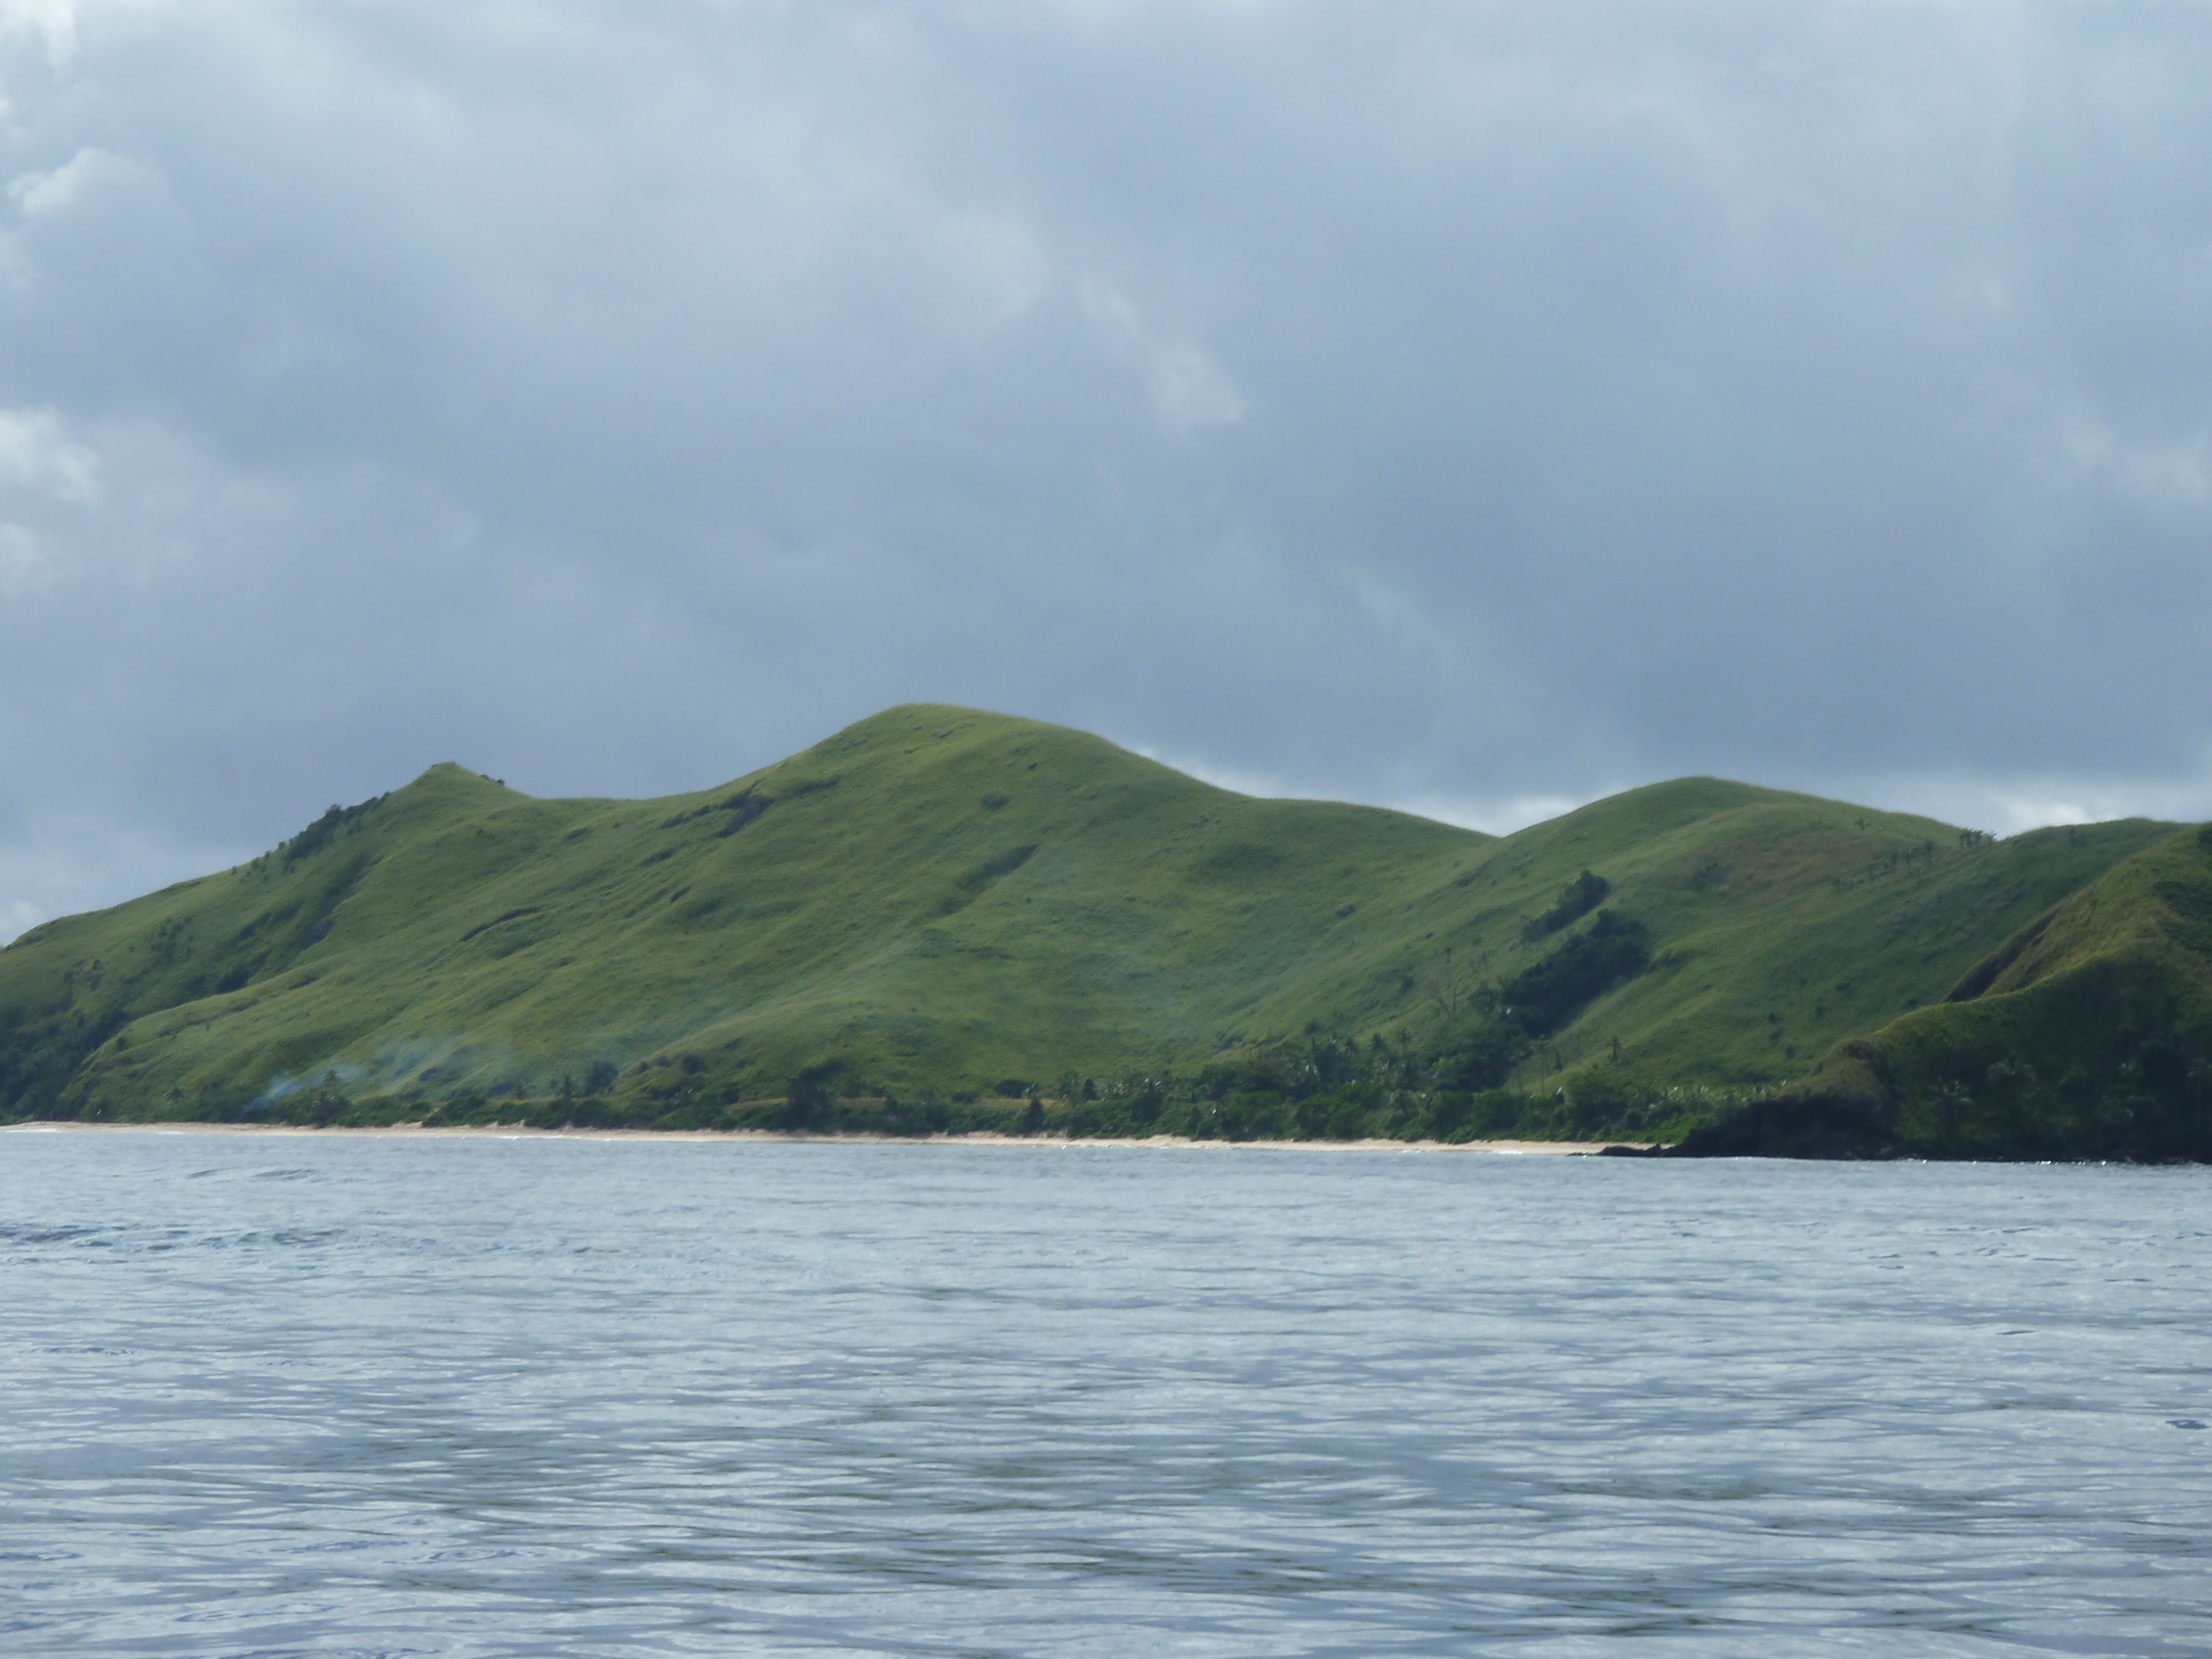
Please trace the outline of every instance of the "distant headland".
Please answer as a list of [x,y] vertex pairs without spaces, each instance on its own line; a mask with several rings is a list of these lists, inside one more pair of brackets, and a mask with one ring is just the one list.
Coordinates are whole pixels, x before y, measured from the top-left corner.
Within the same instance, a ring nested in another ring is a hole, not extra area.
[[660,801],[535,800],[453,764],[316,822],[252,862],[99,912],[46,922],[0,952],[0,1119],[633,1128],[1120,1138],[1670,1143],[1679,1153],[2163,1159],[2212,1158],[2212,830],[2136,819],[1994,838],[1928,820],[1703,777],[1638,788],[1501,838],[1372,807],[1240,797],[1067,728],[947,706],[902,706],[731,784]]

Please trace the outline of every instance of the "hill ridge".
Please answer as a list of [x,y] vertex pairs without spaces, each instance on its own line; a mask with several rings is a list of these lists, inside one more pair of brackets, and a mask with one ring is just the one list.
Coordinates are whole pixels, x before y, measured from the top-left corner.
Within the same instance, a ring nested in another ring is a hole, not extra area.
[[420,1115],[459,1101],[592,1098],[636,1121],[831,1091],[985,1103],[1000,1085],[1111,1092],[1147,1075],[1187,1091],[1207,1068],[1291,1066],[1294,1050],[1358,1051],[1361,1085],[1426,1097],[1447,1083],[1588,1108],[1582,1121],[1687,1122],[1717,1101],[1801,1085],[1838,1045],[1942,999],[2020,930],[2173,830],[2136,820],[1990,842],[1926,819],[1705,776],[1642,786],[1499,837],[1380,807],[1245,797],[1072,728],[945,704],[902,704],[720,785],[649,800],[534,798],[449,761],[369,801],[336,809],[246,864],[95,913],[41,925],[0,954],[0,1114],[227,1117],[277,1109],[304,1089]]

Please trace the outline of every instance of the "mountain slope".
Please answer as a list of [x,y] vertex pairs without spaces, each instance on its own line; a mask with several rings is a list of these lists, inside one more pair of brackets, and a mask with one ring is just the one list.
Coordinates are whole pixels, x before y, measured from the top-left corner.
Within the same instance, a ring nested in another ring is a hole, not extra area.
[[1508,973],[1538,950],[1519,939],[1509,924],[1583,865],[1611,879],[1608,904],[1650,928],[1652,968],[1595,1003],[1522,1072],[1587,1069],[1599,1056],[1671,1082],[1771,1084],[1802,1073],[1834,1041],[1937,1000],[1986,952],[2024,922],[2173,828],[2141,820],[2031,833],[1999,843],[1927,820],[1744,786],[1694,779],[1626,793],[1504,839],[1485,867],[1518,879],[1465,932],[1504,944],[1487,966]]
[[1771,1089],[1801,1075],[1834,1043],[1937,998],[2015,930],[2172,830],[2135,821],[1988,842],[1932,822],[1704,778],[1632,791],[1502,840],[1376,808],[1238,797],[1067,729],[953,708],[892,708],[774,766],[709,791],[656,801],[533,800],[453,765],[318,823],[252,863],[99,913],[44,925],[0,953],[0,1112],[219,1118],[269,1107],[305,1079],[337,1079],[356,1099],[585,1092],[644,1115],[648,1099],[758,1100],[834,1074],[847,1091],[971,1092],[999,1083],[1175,1071],[1336,1033],[1401,1054],[1446,1054],[1496,1025],[1499,996],[1562,981],[1560,963],[1613,961],[1607,975],[1568,985],[1487,1082],[1603,1095],[1696,1084]]
[[1859,1146],[1938,1156],[2044,1158],[2212,1158],[2212,825],[2164,837],[2033,920],[1965,975],[1945,1000],[1839,1046],[1795,1095],[1771,1103],[1761,1127],[1778,1151],[1794,1150],[1800,1122],[1832,1119],[1836,1104],[1858,1107],[1848,1138]]
[[[533,801],[448,765],[239,870],[33,931],[0,957],[0,1017],[13,1027],[14,1091],[51,1090],[69,1048],[93,1044],[62,1103],[129,1111],[148,1103],[228,1113],[312,1068],[337,1065],[356,1086],[532,1088],[678,1047],[769,1091],[836,1048],[892,1083],[1000,1077],[1039,1060],[1098,1070],[1205,1042],[1260,1003],[1310,994],[1304,963],[1316,941],[1406,887],[1409,872],[1445,872],[1488,838],[1366,807],[1251,800],[1203,785],[1079,732],[958,709],[890,710],[780,764],[713,791],[655,802]],[[1358,948],[1331,957],[1358,971]]]

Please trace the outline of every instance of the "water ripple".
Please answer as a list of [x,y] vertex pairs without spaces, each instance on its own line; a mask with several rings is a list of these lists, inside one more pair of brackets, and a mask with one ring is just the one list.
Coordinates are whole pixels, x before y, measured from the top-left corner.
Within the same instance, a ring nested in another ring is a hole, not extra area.
[[121,1134],[9,1137],[0,1168],[0,1259],[10,1267],[0,1457],[0,1649],[29,1656],[500,1655],[1358,1656],[1638,1656],[2172,1654],[2199,1650],[2212,1489],[2212,1338],[2201,1315],[2212,1171],[1621,1164],[1587,1161],[734,1144],[287,1139],[280,1164],[256,1140]]

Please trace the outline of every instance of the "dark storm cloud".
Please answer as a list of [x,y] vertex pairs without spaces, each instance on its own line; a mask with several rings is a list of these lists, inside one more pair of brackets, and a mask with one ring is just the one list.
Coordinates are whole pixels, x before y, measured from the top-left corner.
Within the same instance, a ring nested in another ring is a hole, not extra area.
[[1704,770],[1934,809],[1999,829],[2078,813],[2212,811],[2203,636],[2212,610],[2211,11],[2182,5],[1001,3],[306,7],[0,1],[0,933],[264,846],[334,799],[357,799],[452,757],[538,793],[647,793],[718,781],[899,699],[957,700],[1080,724],[1224,778],[1503,822],[1622,785]]

